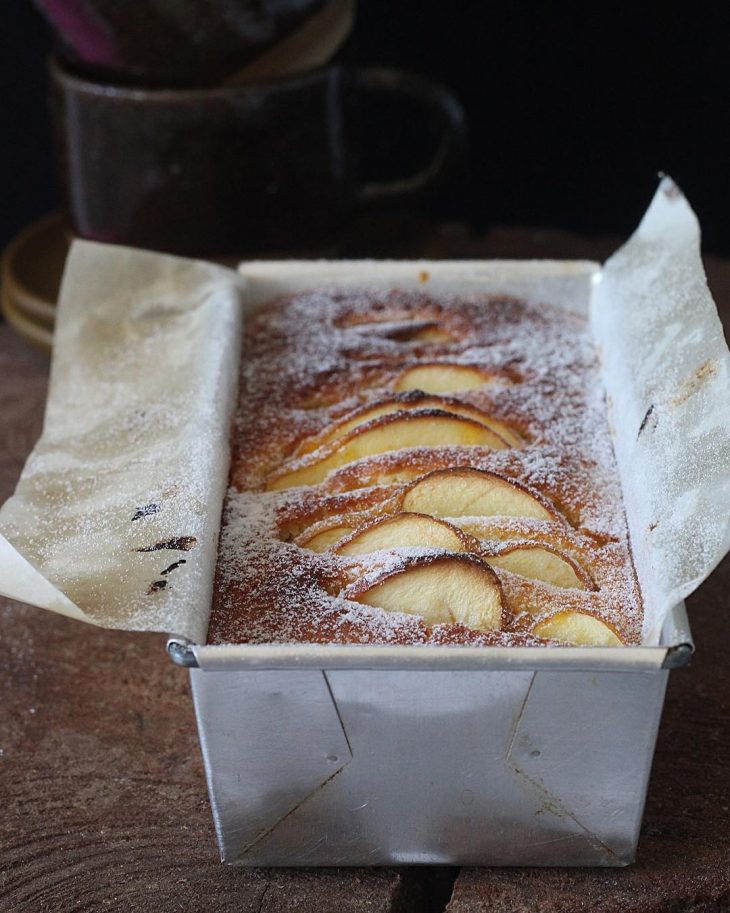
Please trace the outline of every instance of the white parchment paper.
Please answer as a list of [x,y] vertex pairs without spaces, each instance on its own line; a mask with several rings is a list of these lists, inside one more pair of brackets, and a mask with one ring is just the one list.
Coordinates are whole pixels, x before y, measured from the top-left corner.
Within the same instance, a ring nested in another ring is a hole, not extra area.
[[67,263],[58,311],[50,385],[42,436],[26,463],[14,496],[0,509],[0,592],[9,597],[107,627],[171,632],[203,643],[208,623],[221,510],[229,463],[229,425],[235,397],[239,346],[242,279],[235,273],[211,264],[87,242],[74,243]]
[[664,178],[636,233],[605,265],[595,292],[591,314],[593,332],[602,353],[603,371],[635,565],[642,590],[645,611],[644,642],[656,644],[667,611],[697,588],[730,549],[730,358],[717,311],[709,291],[701,262],[699,224],[684,196],[670,178]]
[[222,502],[228,475],[228,432],[234,404],[243,309],[293,290],[336,283],[418,287],[424,269],[430,271],[429,291],[500,291],[589,312],[600,350],[635,562],[646,606],[645,644],[657,643],[665,613],[701,583],[730,547],[730,448],[729,355],[700,261],[698,221],[674,183],[665,179],[634,237],[599,270],[596,264],[565,262],[273,263],[245,264],[242,276],[208,263],[78,241],[69,256],[59,306],[49,398],[43,433],[26,464],[15,495],[0,509],[0,594],[108,627],[165,631],[204,644],[211,601]]

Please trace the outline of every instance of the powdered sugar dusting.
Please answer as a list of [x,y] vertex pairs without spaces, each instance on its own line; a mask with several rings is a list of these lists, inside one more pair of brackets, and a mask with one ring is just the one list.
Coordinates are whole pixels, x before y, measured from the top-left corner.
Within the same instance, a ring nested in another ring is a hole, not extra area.
[[[256,312],[245,333],[231,481],[223,523],[216,599],[209,634],[209,642],[541,643],[529,633],[535,620],[558,611],[587,611],[609,623],[626,642],[637,642],[641,623],[641,605],[629,551],[626,526],[596,356],[585,321],[579,316],[548,305],[483,294],[434,297],[416,292],[322,288],[270,303]],[[557,543],[596,583],[595,591],[566,590],[496,569],[513,620],[503,632],[475,632],[454,624],[427,628],[418,616],[386,612],[343,598],[343,590],[357,579],[363,586],[438,550],[399,548],[351,559],[307,550],[290,541],[308,526],[340,516],[355,525],[392,510],[408,483],[432,470],[450,467],[481,468],[524,483],[548,499],[564,519],[558,522],[508,518],[473,518],[469,535],[479,534],[486,552],[495,541]],[[320,450],[294,457],[296,446],[363,403],[377,403],[394,396],[394,381],[406,367],[433,362],[477,367],[491,373],[493,379],[481,387],[450,395],[509,425],[526,440],[525,447],[494,450],[479,446],[445,446],[389,451],[343,465],[316,485],[266,492],[267,477],[317,461]],[[439,330],[433,338],[406,331],[409,325]]]

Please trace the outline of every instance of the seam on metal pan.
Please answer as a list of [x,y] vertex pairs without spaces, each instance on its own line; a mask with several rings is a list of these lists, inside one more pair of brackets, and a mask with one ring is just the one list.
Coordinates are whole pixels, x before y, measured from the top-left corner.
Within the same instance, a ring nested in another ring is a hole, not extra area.
[[262,842],[268,838],[281,824],[294,814],[310,799],[326,788],[345,768],[350,763],[348,762],[332,774],[279,819],[270,827],[256,838],[252,843],[248,845],[239,853],[234,861],[234,865],[239,860],[249,853]]
[[336,713],[350,754],[350,761],[352,758],[352,749],[348,735],[341,716],[337,702],[334,696],[328,676],[325,670],[322,670],[322,674]]
[[512,732],[507,749],[504,756],[505,762],[509,763],[509,759],[526,706],[536,677],[537,673],[533,672],[518,713],[513,723],[513,727]]
[[322,669],[322,674],[347,746],[350,757],[341,766],[303,798],[292,808],[282,816],[272,825],[257,837],[238,854],[234,863],[241,859],[267,838],[286,820],[295,813],[310,799],[322,791],[348,766],[352,759],[352,750],[340,713],[329,683],[326,673]]
[[567,834],[561,836],[533,842],[524,843],[523,845],[532,848],[542,846],[550,845],[562,842],[566,842],[575,840],[575,834]]
[[592,844],[605,852],[620,863],[622,858],[615,851],[588,828],[572,813],[566,807],[559,798],[553,795],[539,778],[533,777],[512,763],[512,768],[517,775],[523,778],[525,782],[543,797],[544,810],[559,817],[567,817],[576,824],[578,828],[584,832]]
[[564,805],[562,801],[551,793],[540,779],[529,775],[515,764],[511,757],[517,735],[537,676],[535,671],[531,679],[515,722],[511,739],[504,758],[505,762],[509,765],[517,776],[523,778],[524,782],[541,795],[545,811],[560,817],[566,817],[575,823],[577,827],[585,833],[591,843],[602,849],[612,857],[620,862],[621,858],[612,848],[605,843],[587,827]]

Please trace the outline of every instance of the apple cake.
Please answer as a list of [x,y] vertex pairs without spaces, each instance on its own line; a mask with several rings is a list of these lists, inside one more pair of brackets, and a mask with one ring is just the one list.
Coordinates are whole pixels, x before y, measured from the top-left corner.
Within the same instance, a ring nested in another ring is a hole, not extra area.
[[244,335],[229,492],[225,503],[209,642],[539,645],[558,643],[607,646],[640,642],[642,613],[595,351],[585,318],[541,303],[490,295],[433,296],[423,292],[317,289],[272,302],[252,315]]

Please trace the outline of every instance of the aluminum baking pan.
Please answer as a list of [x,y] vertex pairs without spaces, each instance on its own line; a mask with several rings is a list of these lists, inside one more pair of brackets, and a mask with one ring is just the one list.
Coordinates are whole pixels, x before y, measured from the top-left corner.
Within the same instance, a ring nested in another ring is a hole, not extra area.
[[215,827],[222,861],[243,866],[420,865],[625,865],[634,861],[669,667],[686,663],[693,648],[683,604],[666,623],[662,646],[588,648],[263,645],[197,646],[172,637],[167,649],[177,664],[188,665]]
[[[200,645],[172,636],[167,649],[174,662],[188,666],[221,859],[232,865],[297,866],[425,864],[432,865],[626,865],[634,859],[669,669],[686,664],[694,648],[683,601],[679,602],[643,646],[616,647],[508,647],[269,644]],[[432,293],[509,293],[586,314],[602,268],[592,262],[488,263],[361,263],[245,263],[246,304],[252,306],[317,285],[425,288]]]

